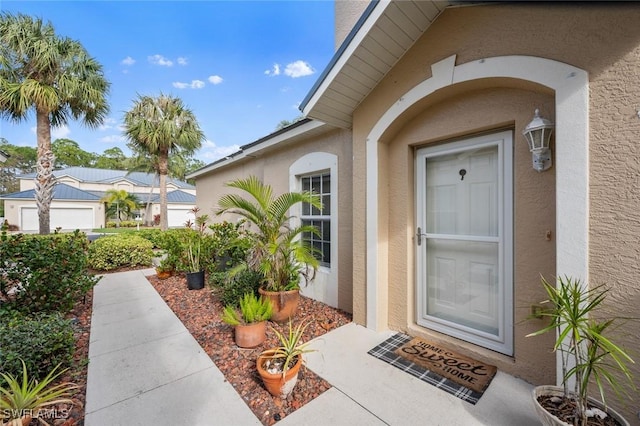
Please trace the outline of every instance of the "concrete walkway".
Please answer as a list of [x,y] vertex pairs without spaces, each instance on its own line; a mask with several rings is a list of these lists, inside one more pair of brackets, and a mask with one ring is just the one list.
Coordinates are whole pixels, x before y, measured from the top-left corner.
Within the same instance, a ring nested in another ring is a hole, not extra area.
[[[154,269],[111,274],[104,277],[94,289],[87,390],[85,426],[117,425],[260,425],[258,420],[211,360],[145,278],[145,274],[155,274]],[[347,324],[315,340],[312,344],[318,351],[306,355],[307,367],[328,381],[334,387],[278,423],[282,426],[313,425],[493,425],[539,425],[530,396],[531,386],[499,371],[477,405],[472,405],[415,378],[386,363],[368,355],[367,351],[390,336],[393,332],[377,333],[355,324]]]

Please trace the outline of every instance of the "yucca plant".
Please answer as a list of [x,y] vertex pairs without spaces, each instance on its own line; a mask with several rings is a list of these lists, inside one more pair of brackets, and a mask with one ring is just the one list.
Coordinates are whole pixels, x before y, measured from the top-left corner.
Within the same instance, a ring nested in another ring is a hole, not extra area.
[[[552,320],[549,325],[527,336],[535,336],[554,331],[557,336],[553,351],[560,351],[562,358],[564,397],[575,400],[577,416],[581,425],[587,425],[588,396],[589,384],[593,383],[598,390],[603,404],[606,404],[604,383],[608,383],[618,396],[628,394],[628,388],[619,381],[614,373],[628,381],[629,387],[635,389],[627,363],[633,363],[632,358],[620,347],[615,344],[605,335],[611,328],[617,318],[601,319],[594,314],[604,301],[609,290],[604,284],[589,288],[578,279],[567,277],[558,277],[557,286],[550,283],[543,277],[542,283],[549,298],[542,302],[544,308],[539,314]],[[570,392],[570,384],[573,380],[574,385]]]
[[242,324],[247,324],[269,320],[271,318],[273,309],[271,304],[268,300],[261,297],[259,298],[252,293],[245,293],[239,302],[240,306],[240,313],[231,305],[225,306],[222,317],[222,321],[232,326],[236,326]]
[[0,418],[11,421],[12,420],[19,419],[25,415],[29,415],[38,416],[39,411],[47,407],[62,403],[72,403],[71,399],[67,398],[71,395],[72,390],[77,388],[77,385],[70,383],[63,383],[51,386],[53,382],[66,371],[66,369],[56,372],[61,364],[59,364],[42,380],[38,381],[34,378],[29,379],[28,373],[25,363],[21,359],[22,365],[22,378],[17,378],[10,374],[0,373],[6,387],[0,387]]
[[291,320],[289,320],[288,329],[288,333],[286,334],[279,331],[275,328],[271,327],[278,338],[280,345],[265,352],[262,354],[269,352],[274,364],[277,364],[282,371],[283,377],[288,370],[297,362],[297,358],[302,356],[305,353],[314,352],[315,350],[307,348],[309,342],[302,343],[302,337],[304,332],[310,323],[310,321],[305,323],[301,322],[294,328]]

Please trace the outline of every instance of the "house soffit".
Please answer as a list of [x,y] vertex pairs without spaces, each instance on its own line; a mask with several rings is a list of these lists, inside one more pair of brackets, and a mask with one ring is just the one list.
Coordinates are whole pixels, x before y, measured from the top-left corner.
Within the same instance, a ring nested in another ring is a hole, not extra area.
[[351,128],[353,112],[408,50],[424,33],[447,6],[460,3],[456,1],[426,1],[380,1],[371,3],[323,73],[302,103],[300,107],[305,116],[342,128]]

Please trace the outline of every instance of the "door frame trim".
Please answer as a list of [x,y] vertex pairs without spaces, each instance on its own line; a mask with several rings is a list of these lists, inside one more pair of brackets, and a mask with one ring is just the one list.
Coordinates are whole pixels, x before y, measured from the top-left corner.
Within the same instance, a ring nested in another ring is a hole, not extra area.
[[416,150],[415,159],[416,226],[426,230],[426,224],[422,222],[426,216],[424,209],[426,204],[424,186],[426,182],[426,167],[419,163],[429,158],[483,147],[498,146],[498,206],[499,246],[498,257],[499,279],[501,291],[499,302],[502,308],[498,319],[500,334],[495,336],[476,330],[452,327],[435,320],[422,319],[420,306],[424,303],[424,290],[420,272],[427,270],[426,259],[426,249],[418,250],[416,245],[416,271],[415,290],[417,296],[415,300],[416,320],[419,326],[429,328],[489,349],[511,356],[513,352],[514,303],[513,238],[513,155],[514,133],[512,129],[478,136],[471,136],[444,144],[424,147]]
[[496,77],[512,78],[534,82],[555,90],[556,130],[555,159],[556,173],[556,221],[557,227],[556,250],[556,274],[561,275],[570,275],[588,282],[589,148],[588,122],[589,96],[588,73],[582,69],[557,61],[538,57],[513,55],[486,58],[455,66],[456,54],[431,65],[432,76],[410,90],[393,103],[372,128],[366,139],[366,224],[365,228],[366,252],[366,327],[376,330],[386,330],[388,326],[388,311],[387,296],[389,283],[386,274],[386,265],[381,265],[380,260],[388,258],[388,247],[378,242],[388,240],[387,236],[379,235],[379,175],[378,144],[387,129],[406,111],[413,105],[442,88],[467,81]]

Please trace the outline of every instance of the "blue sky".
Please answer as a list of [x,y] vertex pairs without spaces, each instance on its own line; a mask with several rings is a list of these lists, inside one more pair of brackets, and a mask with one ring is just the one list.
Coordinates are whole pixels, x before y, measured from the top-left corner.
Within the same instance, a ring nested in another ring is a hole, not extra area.
[[[70,121],[67,126],[52,130],[52,139],[67,138],[76,141],[84,151],[101,153],[106,149],[117,146],[129,154],[120,126],[124,114],[132,105],[138,94],[156,96],[162,93],[180,97],[194,113],[207,139],[197,156],[206,164],[237,150],[240,146],[272,133],[280,121],[293,119],[301,115],[298,106],[329,62],[334,52],[334,28],[333,1],[60,1],[2,0],[2,11],[36,16],[52,23],[58,35],[76,39],[100,62],[111,85],[109,98],[111,110],[105,125],[98,129],[88,129],[76,121]],[[10,144],[36,146],[35,115],[19,125],[0,119],[0,137],[6,138]]]

